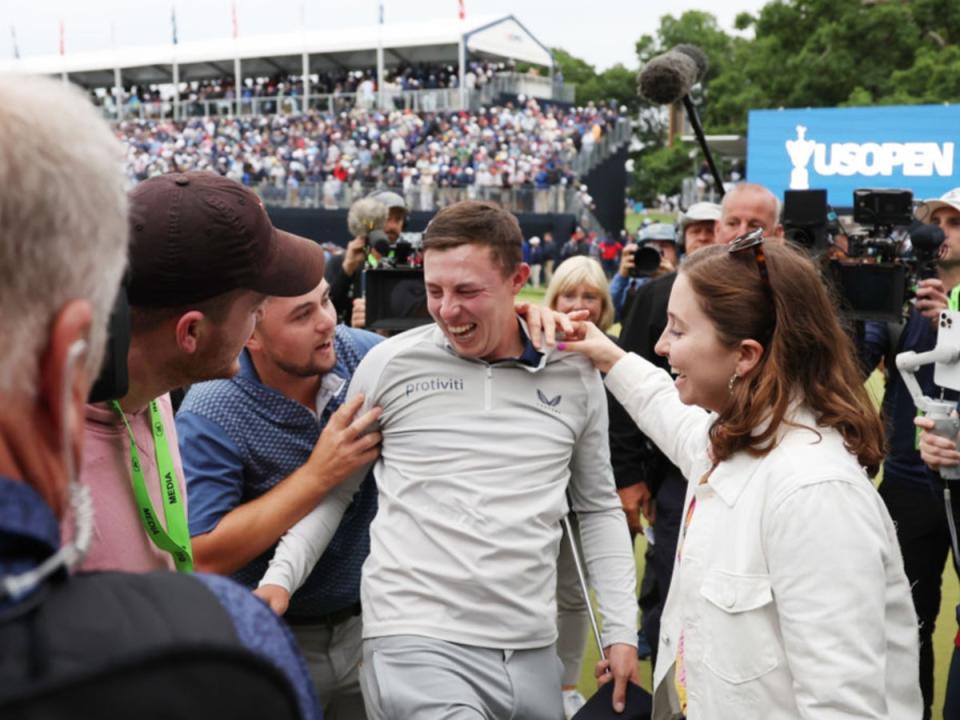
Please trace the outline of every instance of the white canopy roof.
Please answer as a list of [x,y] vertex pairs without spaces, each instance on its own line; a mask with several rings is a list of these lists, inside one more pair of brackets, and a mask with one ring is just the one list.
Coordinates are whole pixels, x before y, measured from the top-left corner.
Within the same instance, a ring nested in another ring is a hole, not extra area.
[[464,20],[450,19],[304,31],[280,34],[219,39],[158,46],[126,47],[61,55],[36,56],[0,61],[0,73],[61,75],[66,72],[72,81],[88,87],[105,87],[114,85],[114,69],[120,69],[125,83],[150,84],[171,82],[173,64],[177,62],[181,81],[220,77],[233,74],[233,61],[240,58],[244,77],[280,73],[299,75],[302,71],[302,54],[308,54],[311,72],[375,67],[377,47],[384,47],[384,61],[387,66],[433,62],[457,64],[460,39],[465,41],[468,54],[473,58],[506,59],[547,66],[552,66],[551,52],[512,15],[502,16],[479,16]]

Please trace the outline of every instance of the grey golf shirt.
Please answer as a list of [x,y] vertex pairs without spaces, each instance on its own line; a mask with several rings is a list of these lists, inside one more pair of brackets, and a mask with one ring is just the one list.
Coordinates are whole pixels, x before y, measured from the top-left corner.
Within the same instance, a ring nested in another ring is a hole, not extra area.
[[[579,515],[584,553],[604,621],[604,643],[636,643],[635,567],[632,549],[609,463],[606,399],[600,376],[582,355],[546,351],[536,368],[513,359],[491,364],[457,356],[438,327],[432,324],[395,336],[372,349],[355,372],[349,394],[364,393],[367,406],[381,405],[382,455],[373,468],[379,491],[379,511],[371,526],[371,550],[362,572],[363,637],[412,634],[470,645],[511,649],[543,647],[556,641],[556,561],[561,534],[560,520],[568,510],[567,497]],[[284,536],[264,581],[295,589],[320,555],[357,485],[350,479]]]

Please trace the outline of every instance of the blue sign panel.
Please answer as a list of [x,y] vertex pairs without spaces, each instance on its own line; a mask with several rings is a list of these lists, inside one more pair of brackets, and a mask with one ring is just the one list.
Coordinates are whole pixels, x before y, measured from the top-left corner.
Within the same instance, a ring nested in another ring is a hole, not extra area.
[[912,190],[916,199],[936,198],[960,184],[960,106],[941,106],[937,105],[785,110],[758,110],[749,112],[747,174],[749,180],[766,186],[781,197],[786,189],[827,189],[829,203],[835,207],[851,207],[854,190],[858,188],[902,188]]

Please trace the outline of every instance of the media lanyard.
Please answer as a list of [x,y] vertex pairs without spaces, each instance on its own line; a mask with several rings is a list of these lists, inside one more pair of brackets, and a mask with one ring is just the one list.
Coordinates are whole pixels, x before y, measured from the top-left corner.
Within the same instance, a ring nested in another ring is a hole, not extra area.
[[169,446],[157,403],[154,399],[149,405],[151,430],[153,438],[166,522],[166,530],[158,520],[151,499],[147,490],[133,431],[119,403],[113,400],[111,406],[120,416],[127,430],[131,444],[132,488],[144,528],[152,541],[156,546],[172,555],[177,570],[181,572],[193,572],[192,550],[184,507]]
[[948,296],[948,309],[952,311],[960,310],[960,283],[958,285],[952,288]]

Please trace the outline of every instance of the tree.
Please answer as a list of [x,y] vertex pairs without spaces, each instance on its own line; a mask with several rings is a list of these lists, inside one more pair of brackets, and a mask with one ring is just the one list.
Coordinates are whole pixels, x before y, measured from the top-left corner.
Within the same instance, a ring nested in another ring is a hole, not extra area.
[[635,168],[630,189],[631,195],[649,205],[654,203],[659,194],[670,196],[680,192],[684,178],[693,175],[692,146],[677,142],[671,146],[663,146],[642,152],[635,160]]
[[560,48],[553,48],[555,65],[562,74],[564,82],[576,83],[576,92],[575,101],[577,105],[584,105],[591,101],[597,104],[614,102],[619,106],[625,106],[629,112],[635,111],[639,106],[636,87],[636,72],[618,64],[598,74],[593,66],[583,60],[572,55]]

